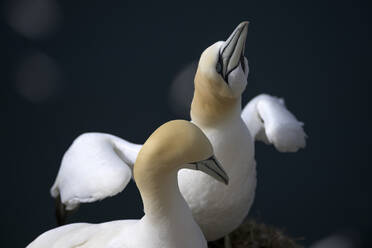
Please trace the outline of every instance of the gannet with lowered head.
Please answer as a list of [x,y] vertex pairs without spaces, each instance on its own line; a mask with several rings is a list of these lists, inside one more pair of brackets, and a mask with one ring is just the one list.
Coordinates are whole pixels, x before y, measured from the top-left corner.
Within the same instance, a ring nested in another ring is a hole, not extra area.
[[[196,171],[181,170],[178,176],[180,191],[189,205],[198,224],[209,241],[216,240],[231,232],[240,225],[248,213],[253,202],[256,184],[256,164],[254,156],[254,141],[259,140],[273,144],[280,152],[294,152],[305,146],[305,134],[302,128],[302,124],[286,108],[282,100],[268,95],[260,95],[251,100],[242,111],[241,106],[241,96],[247,84],[247,78],[249,71],[248,62],[244,55],[244,50],[248,27],[248,22],[241,22],[226,41],[220,41],[207,48],[201,55],[195,77],[195,90],[191,108],[191,119],[209,138],[214,149],[216,157],[220,160],[231,180],[227,188]],[[124,171],[134,164],[140,145],[133,144],[112,135],[97,133],[86,133],[77,138],[65,154],[55,182],[51,190],[53,197],[60,197],[64,207],[69,211],[81,203],[96,201],[120,192],[130,179],[128,172]],[[95,152],[102,146],[106,147],[103,151]]]
[[134,166],[134,178],[141,195],[143,201],[145,216],[139,220],[123,220],[97,224],[89,224],[83,223],[66,225],[49,231],[41,235],[37,239],[27,246],[27,248],[63,248],[82,247],[97,248],[108,247],[113,248],[117,247],[136,248],[140,247],[153,248],[207,248],[207,243],[199,227],[195,222],[188,206],[180,193],[177,182],[177,172],[182,168],[196,169],[204,172],[221,182],[228,184],[228,177],[213,155],[213,149],[208,139],[197,126],[187,121],[178,120],[168,122],[157,129],[147,140],[140,151]]

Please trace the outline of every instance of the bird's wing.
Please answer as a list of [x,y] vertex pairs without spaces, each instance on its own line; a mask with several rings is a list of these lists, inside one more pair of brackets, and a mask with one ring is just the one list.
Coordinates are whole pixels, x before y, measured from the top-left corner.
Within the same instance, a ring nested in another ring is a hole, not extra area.
[[295,152],[299,149],[305,147],[306,143],[306,135],[303,129],[303,123],[298,121],[294,115],[287,109],[282,99],[264,94],[262,94],[251,100],[245,107],[242,112],[241,116],[248,128],[254,138],[269,144],[273,144],[278,151],[283,152]]
[[116,194],[122,191],[131,179],[132,173],[132,169],[138,153],[142,146],[131,143],[112,135],[101,133],[86,133],[81,135],[76,139],[63,156],[62,162],[55,182],[51,189],[51,195],[55,198],[59,198],[66,210],[71,210],[77,207],[81,203],[85,203],[97,201]]
[[[82,223],[74,223],[76,224],[71,224],[52,229],[43,233],[30,243],[26,248],[51,248],[51,247],[55,248],[59,247],[70,248],[75,248],[79,247],[76,243],[83,244],[86,239],[86,235],[70,235],[76,233],[81,229],[88,228],[94,224]],[[64,240],[64,242],[61,246],[61,244]]]

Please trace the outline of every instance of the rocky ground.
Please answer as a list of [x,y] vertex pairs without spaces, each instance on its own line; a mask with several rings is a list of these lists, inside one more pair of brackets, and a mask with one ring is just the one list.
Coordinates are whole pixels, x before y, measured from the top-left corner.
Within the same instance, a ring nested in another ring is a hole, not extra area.
[[[283,231],[277,228],[260,223],[253,220],[248,220],[238,229],[231,234],[230,237],[232,245],[232,248],[300,248],[304,247],[297,243],[302,238],[294,239],[289,237],[285,235]],[[208,243],[209,248],[224,248],[224,240],[222,239],[217,241]]]

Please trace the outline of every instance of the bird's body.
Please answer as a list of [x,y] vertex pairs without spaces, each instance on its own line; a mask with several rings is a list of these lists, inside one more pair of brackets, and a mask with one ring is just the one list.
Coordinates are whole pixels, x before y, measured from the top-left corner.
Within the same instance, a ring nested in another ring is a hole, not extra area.
[[95,224],[81,223],[71,224],[59,227],[46,232],[41,235],[26,248],[49,248],[53,247],[57,248],[88,247],[92,248],[99,247],[110,247],[109,244],[117,237],[118,233],[128,231],[135,230],[138,223],[138,221],[129,221],[126,220],[122,221],[116,221],[99,224]]
[[41,235],[26,248],[136,248],[140,247],[153,248],[207,248],[205,239],[200,229],[193,219],[189,209],[185,210],[181,209],[188,206],[184,202],[180,208],[175,213],[169,212],[168,218],[156,219],[145,217],[139,220],[121,220],[108,222],[100,224],[79,223],[66,225],[48,231]]
[[192,210],[195,219],[203,231],[207,240],[215,240],[222,237],[226,234],[231,232],[239,226],[247,215],[254,199],[256,184],[256,163],[254,157],[254,141],[247,127],[239,115],[232,117],[210,127],[206,126],[198,125],[210,140],[213,146],[216,156],[222,164],[230,179],[229,186],[222,187],[197,171],[183,170],[179,171],[179,184],[181,192]]
[[[191,213],[185,214],[180,214],[191,210],[183,211],[182,208],[175,214],[169,213],[169,219],[163,219],[155,220],[145,217],[139,220],[124,220],[114,221],[98,224],[79,223],[66,225],[53,229],[41,235],[26,248],[136,248],[140,247],[153,248],[207,248],[205,239],[200,229],[193,219]],[[187,206],[185,202],[183,205]]]
[[145,216],[139,220],[129,220],[115,221],[99,224],[92,224],[82,223],[66,225],[41,234],[37,239],[27,246],[27,248],[136,248],[140,247],[147,248],[207,248],[207,242],[201,230],[194,220],[190,209],[179,191],[177,173],[179,169],[186,168],[200,170],[227,184],[229,179],[213,155],[213,149],[208,139],[197,126],[187,121],[170,121],[163,125],[153,133],[140,150],[133,171],[135,180],[141,194],[144,206]]

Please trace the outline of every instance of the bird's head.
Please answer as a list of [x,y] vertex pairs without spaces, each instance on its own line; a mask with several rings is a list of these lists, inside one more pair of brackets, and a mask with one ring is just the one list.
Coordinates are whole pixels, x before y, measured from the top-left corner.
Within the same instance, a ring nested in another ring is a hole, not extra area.
[[[248,28],[248,22],[243,22],[238,25],[230,36],[226,41],[219,41],[207,48],[202,54],[200,58],[197,71],[194,79],[195,85],[195,90],[192,109],[203,107],[207,109],[201,111],[213,111],[213,105],[222,110],[225,108],[230,108],[231,103],[239,100],[247,84],[247,79],[249,71],[248,61],[244,55],[245,45]],[[200,110],[196,110],[196,112],[200,112]]]
[[175,120],[166,123],[159,127],[148,139],[144,144],[138,155],[137,159],[134,166],[134,175],[136,182],[141,181],[149,185],[153,181],[163,180],[168,175],[176,174],[179,169],[186,168],[203,171],[218,180],[227,184],[229,178],[213,154],[213,148],[210,142],[203,132],[194,124],[188,121],[182,120]]
[[248,22],[241,22],[226,41],[220,41],[207,48],[202,54],[199,61],[198,68],[195,80],[195,84],[208,84],[213,92],[223,97],[235,98],[240,96],[246,87],[247,82],[247,78],[249,71],[248,62],[244,55],[245,45],[248,28]]

